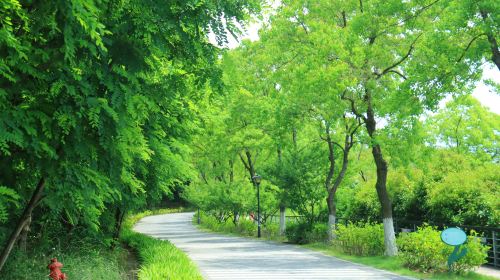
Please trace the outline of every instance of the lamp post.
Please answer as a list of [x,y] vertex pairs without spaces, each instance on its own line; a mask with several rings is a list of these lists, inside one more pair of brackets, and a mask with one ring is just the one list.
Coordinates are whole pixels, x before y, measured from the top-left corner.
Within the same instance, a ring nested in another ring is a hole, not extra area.
[[258,232],[258,238],[262,237],[261,236],[261,226],[260,221],[261,223],[260,212],[260,190],[261,176],[256,174],[256,175],[253,176],[252,179],[257,188],[257,199],[258,207],[257,212]]

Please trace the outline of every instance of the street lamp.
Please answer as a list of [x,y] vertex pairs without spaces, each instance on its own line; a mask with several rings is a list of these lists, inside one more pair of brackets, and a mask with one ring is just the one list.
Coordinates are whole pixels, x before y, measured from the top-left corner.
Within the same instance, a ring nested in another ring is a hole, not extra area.
[[252,178],[253,181],[257,188],[257,193],[258,211],[257,215],[258,229],[258,238],[262,237],[261,236],[261,226],[260,221],[261,223],[260,212],[260,190],[261,176],[257,174],[255,174]]

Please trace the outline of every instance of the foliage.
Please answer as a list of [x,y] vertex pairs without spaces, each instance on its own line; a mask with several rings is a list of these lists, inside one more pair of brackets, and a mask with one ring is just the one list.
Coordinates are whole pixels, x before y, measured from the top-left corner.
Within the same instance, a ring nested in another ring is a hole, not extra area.
[[288,241],[295,244],[305,244],[309,243],[308,236],[310,233],[312,229],[311,224],[307,222],[300,222],[295,224],[287,225],[287,227],[285,233]]
[[0,273],[0,279],[18,279],[22,280],[41,279],[46,279],[49,272],[47,267],[52,257],[57,257],[59,261],[63,263],[62,271],[68,275],[71,279],[94,280],[117,280],[128,279],[125,274],[127,268],[123,260],[128,251],[120,247],[116,247],[113,251],[95,244],[95,241],[82,239],[79,242],[73,241],[71,245],[58,248],[43,249],[36,247],[26,253],[19,251],[14,252],[11,260]]
[[160,214],[181,211],[177,209],[175,210],[167,210],[156,212],[147,211],[128,217],[125,222],[123,231],[121,235],[121,240],[127,244],[135,250],[140,258],[141,266],[138,273],[138,279],[149,279],[153,280],[158,279],[202,279],[201,275],[192,261],[187,257],[185,253],[178,249],[168,241],[164,240],[159,240],[140,233],[135,232],[132,228],[135,223],[143,217],[154,214]]
[[[212,231],[226,233],[241,235],[241,236],[254,237],[257,235],[257,223],[253,220],[246,216],[241,217],[236,225],[233,221],[225,220],[227,221],[222,221],[218,219],[212,215],[208,215],[203,212],[201,212],[200,224],[202,228],[208,229]],[[279,235],[279,227],[277,224],[270,222],[265,223],[261,224],[261,231],[262,237],[274,240],[280,240],[281,238]],[[193,218],[193,224],[197,224],[197,214]]]
[[352,255],[366,256],[375,255],[382,255],[384,252],[384,236],[382,224],[363,223],[355,224],[351,223],[347,225],[338,224],[336,229],[333,231],[336,236],[334,242],[334,246],[338,247],[343,252]]
[[437,114],[428,119],[426,125],[430,129],[428,139],[435,145],[444,145],[461,153],[472,154],[477,158],[487,161],[499,162],[500,146],[500,115],[491,112],[480,104],[478,101],[471,96],[462,96],[447,103],[445,107],[439,110]]
[[[212,215],[207,215],[203,212],[201,212],[200,219],[201,224],[203,227],[217,232],[234,233],[245,236],[255,236],[257,231],[257,226],[256,222],[246,218],[248,217],[241,218],[237,224],[234,224],[233,221],[226,220],[222,221],[218,219]],[[195,223],[197,219],[197,216],[193,217],[193,223]]]
[[81,225],[104,238],[119,235],[124,212],[156,204],[180,189],[195,176],[189,158],[191,149],[188,144],[197,127],[198,105],[211,91],[220,91],[222,78],[217,60],[224,50],[209,42],[209,32],[221,44],[227,42],[227,34],[237,34],[250,17],[260,12],[261,0],[229,1],[214,0],[165,2],[136,0],[126,1],[105,0],[37,1],[10,1],[2,1],[0,9],[0,177],[0,222],[12,228],[26,222],[16,220],[38,185],[43,192],[42,199],[34,202],[37,206],[31,226],[35,230],[42,228],[49,219],[70,228]]
[[350,255],[340,252],[337,248],[325,243],[315,243],[304,246],[307,248],[319,251],[325,254],[349,261],[393,272],[399,275],[409,276],[417,279],[442,280],[493,280],[498,279],[492,276],[487,276],[474,272],[466,272],[458,274],[457,273],[441,272],[425,273],[411,270],[404,266],[401,258],[396,257],[378,256],[360,256]]
[[[440,236],[440,232],[434,227],[424,225],[415,232],[402,234],[398,239],[398,243],[400,250],[399,256],[405,265],[412,269],[425,272],[434,271],[445,271],[447,268],[447,259],[453,250],[453,246],[449,246],[442,242]],[[468,249],[467,254],[456,263],[452,269],[457,272],[465,272],[485,263],[487,254],[488,247],[481,244],[479,239],[477,233],[472,231],[468,237],[466,243],[462,247]]]

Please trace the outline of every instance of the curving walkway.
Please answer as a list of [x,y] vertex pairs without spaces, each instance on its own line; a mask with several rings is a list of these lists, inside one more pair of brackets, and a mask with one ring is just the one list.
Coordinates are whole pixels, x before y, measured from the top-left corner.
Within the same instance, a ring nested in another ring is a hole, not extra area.
[[177,213],[145,217],[136,224],[134,230],[161,239],[167,239],[177,247],[186,252],[189,257],[196,263],[205,279],[258,279],[262,280],[273,279],[293,280],[298,279],[316,280],[327,279],[414,279],[407,277],[399,276],[388,272],[348,262],[313,251],[293,245],[283,244],[240,237],[235,237],[212,233],[203,232],[197,229],[191,222],[194,213]]

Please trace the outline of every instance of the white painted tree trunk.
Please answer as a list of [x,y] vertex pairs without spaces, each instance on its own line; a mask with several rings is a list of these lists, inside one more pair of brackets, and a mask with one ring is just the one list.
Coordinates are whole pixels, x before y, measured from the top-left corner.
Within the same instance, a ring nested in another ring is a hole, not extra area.
[[397,248],[395,234],[393,220],[392,218],[383,218],[384,233],[385,253],[383,253],[387,256],[393,256],[397,255]]
[[329,214],[328,219],[328,240],[331,241],[336,237],[334,233],[336,220],[336,216],[332,214]]
[[284,235],[286,230],[286,209],[287,208],[283,207],[281,208],[280,209],[280,218],[279,233],[280,235]]

